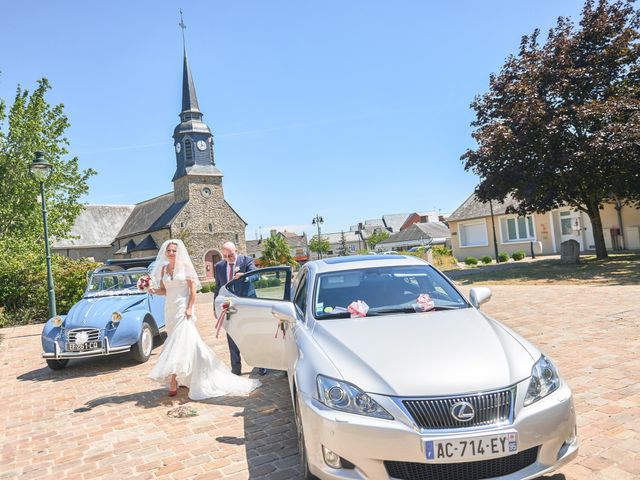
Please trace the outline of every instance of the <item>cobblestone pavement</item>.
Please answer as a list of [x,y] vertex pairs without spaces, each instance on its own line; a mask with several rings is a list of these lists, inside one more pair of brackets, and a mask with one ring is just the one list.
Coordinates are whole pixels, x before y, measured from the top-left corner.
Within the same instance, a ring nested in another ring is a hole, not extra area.
[[[0,420],[0,478],[111,479],[191,478],[208,479],[298,479],[295,433],[286,378],[271,375],[264,378],[263,386],[249,398],[225,398],[191,403],[184,389],[173,399],[166,397],[166,390],[146,377],[160,351],[158,347],[148,363],[139,365],[126,356],[72,361],[64,371],[51,372],[40,357],[39,325],[0,329],[0,397],[4,403]],[[496,286],[493,300],[483,309],[527,337],[553,358],[575,393],[581,444],[579,459],[545,479],[551,480],[640,478],[640,304],[639,286]],[[228,358],[225,339],[214,339],[209,296],[201,295],[197,306],[200,328],[207,341],[226,362]],[[169,418],[168,411],[182,405],[197,409],[196,417]]]

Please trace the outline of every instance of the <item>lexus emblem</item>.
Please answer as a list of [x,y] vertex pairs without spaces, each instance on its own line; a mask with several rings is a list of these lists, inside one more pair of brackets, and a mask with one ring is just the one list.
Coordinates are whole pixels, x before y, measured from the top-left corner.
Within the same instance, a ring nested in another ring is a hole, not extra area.
[[466,422],[470,421],[474,418],[475,414],[475,410],[472,404],[468,402],[464,401],[460,401],[453,404],[450,410],[450,412],[453,418],[461,422]]

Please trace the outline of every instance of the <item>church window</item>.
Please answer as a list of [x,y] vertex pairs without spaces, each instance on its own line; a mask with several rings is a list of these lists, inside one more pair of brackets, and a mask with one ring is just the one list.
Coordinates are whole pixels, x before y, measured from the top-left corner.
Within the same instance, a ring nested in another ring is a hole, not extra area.
[[190,139],[185,139],[185,156],[186,160],[188,163],[192,161],[193,161],[193,154],[192,143]]
[[180,228],[185,228],[185,224],[184,222],[180,222]]
[[239,235],[237,234],[235,234],[235,242],[238,243],[239,241]]
[[210,223],[209,222],[208,227],[209,232],[212,232],[213,230],[213,225],[214,224]]

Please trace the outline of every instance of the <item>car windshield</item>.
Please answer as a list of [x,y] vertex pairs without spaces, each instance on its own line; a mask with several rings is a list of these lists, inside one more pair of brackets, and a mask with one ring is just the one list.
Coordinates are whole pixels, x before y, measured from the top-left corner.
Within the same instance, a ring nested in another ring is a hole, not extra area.
[[[401,313],[414,313],[429,310],[444,310],[466,308],[470,305],[437,270],[428,265],[397,265],[388,267],[355,269],[321,274],[317,278],[314,300],[314,313],[316,318],[321,319],[348,317],[352,315],[346,309],[352,302],[363,301],[369,308],[367,316]],[[425,307],[423,302],[428,302]]]
[[85,297],[138,294],[145,293],[137,288],[137,282],[140,277],[147,274],[147,270],[138,270],[134,271],[102,272],[92,274],[85,292]]

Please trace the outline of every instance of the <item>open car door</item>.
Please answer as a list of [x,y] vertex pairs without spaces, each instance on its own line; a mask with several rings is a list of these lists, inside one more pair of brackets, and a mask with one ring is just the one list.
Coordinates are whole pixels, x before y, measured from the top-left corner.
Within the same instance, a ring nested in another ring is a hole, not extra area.
[[278,331],[279,321],[273,313],[288,307],[293,311],[293,305],[291,301],[291,283],[292,271],[290,266],[280,266],[260,269],[248,272],[242,277],[227,284],[221,288],[215,302],[216,319],[221,313],[225,302],[230,303],[223,326],[238,346],[242,355],[248,364],[253,366],[281,370],[287,370],[287,365],[285,343],[282,332]]

